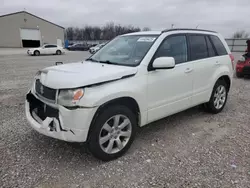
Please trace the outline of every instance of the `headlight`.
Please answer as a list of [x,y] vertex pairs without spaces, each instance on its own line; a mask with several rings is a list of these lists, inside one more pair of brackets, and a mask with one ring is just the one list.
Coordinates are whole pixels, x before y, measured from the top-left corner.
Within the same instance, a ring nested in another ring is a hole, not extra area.
[[80,100],[84,95],[84,89],[74,89],[70,90],[60,90],[59,93],[58,98],[58,102],[57,100],[58,104],[59,104],[63,106],[71,107],[77,105]]

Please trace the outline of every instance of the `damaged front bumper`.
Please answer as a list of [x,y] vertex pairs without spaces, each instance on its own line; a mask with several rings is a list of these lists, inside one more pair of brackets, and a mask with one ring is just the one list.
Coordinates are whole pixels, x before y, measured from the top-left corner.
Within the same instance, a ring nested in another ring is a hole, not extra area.
[[62,106],[53,104],[52,105],[40,99],[34,94],[33,95],[31,92],[26,95],[25,107],[26,115],[28,121],[33,128],[40,133],[47,136],[66,141],[71,142],[84,142],[87,140],[88,132],[92,119],[96,111],[96,108],[79,108],[72,110],[70,110]]

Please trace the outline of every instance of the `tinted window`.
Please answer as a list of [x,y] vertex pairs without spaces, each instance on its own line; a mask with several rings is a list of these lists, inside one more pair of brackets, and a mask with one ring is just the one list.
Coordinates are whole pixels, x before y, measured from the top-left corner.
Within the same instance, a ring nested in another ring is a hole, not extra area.
[[209,57],[213,57],[216,56],[216,52],[215,52],[210,40],[206,35],[206,37],[207,45]]
[[201,35],[192,35],[189,37],[190,41],[191,56],[191,60],[197,60],[201,59],[209,57],[208,56],[208,52],[206,43],[205,36]]
[[172,57],[176,60],[175,61],[176,64],[186,62],[187,60],[187,46],[186,37],[184,36],[179,35],[177,36],[173,36],[166,39],[161,45],[158,49],[156,53],[155,58],[162,57]]
[[45,48],[56,48],[58,46],[54,45],[46,45]]
[[211,39],[213,44],[214,44],[216,50],[219,56],[220,55],[226,55],[227,53],[227,52],[223,44],[220,39],[216,36],[210,36]]

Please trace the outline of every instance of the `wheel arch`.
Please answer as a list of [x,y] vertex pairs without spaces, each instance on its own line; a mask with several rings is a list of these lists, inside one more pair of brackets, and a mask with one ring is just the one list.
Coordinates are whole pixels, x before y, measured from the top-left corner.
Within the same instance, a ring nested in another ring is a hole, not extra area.
[[134,98],[128,96],[124,96],[122,97],[116,98],[108,101],[99,106],[94,115],[91,122],[88,133],[87,140],[88,140],[91,131],[94,126],[95,122],[99,114],[109,106],[116,105],[122,105],[127,107],[132,110],[136,117],[137,125],[138,126],[140,125],[141,117],[140,112],[141,114],[139,104],[137,102]]
[[227,75],[222,75],[224,76],[220,76],[217,80],[216,83],[219,79],[220,80],[226,81],[225,82],[227,85],[227,91],[229,91],[231,87],[231,80],[229,76]]

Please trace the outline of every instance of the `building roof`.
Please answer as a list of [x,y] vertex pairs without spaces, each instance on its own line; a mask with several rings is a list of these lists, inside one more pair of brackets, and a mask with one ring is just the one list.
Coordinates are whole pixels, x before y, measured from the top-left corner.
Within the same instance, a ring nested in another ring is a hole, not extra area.
[[11,14],[0,15],[0,19],[2,17],[4,17],[17,14],[24,13],[25,13],[37,18],[49,23],[59,27],[63,29],[65,28],[61,26],[51,22],[42,18],[30,13],[26,11],[18,11],[20,12],[9,13]]

